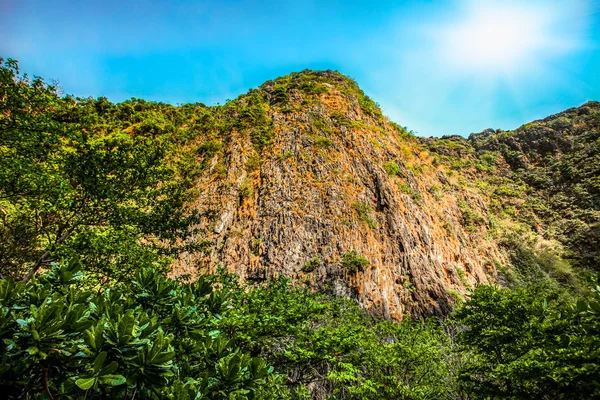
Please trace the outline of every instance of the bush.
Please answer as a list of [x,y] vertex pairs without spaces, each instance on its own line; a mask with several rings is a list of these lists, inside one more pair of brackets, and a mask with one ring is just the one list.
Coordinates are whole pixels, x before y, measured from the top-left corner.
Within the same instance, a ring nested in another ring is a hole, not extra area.
[[354,249],[343,254],[341,264],[343,268],[351,272],[363,271],[362,270],[371,263],[367,259],[359,255]]
[[400,167],[393,161],[388,161],[383,164],[383,167],[386,172],[389,176],[396,176],[400,171]]
[[333,145],[333,141],[330,139],[326,137],[322,136],[317,136],[314,141],[314,142],[317,147],[324,148],[328,148],[332,146]]
[[289,100],[289,96],[287,92],[287,86],[279,84],[274,86],[274,89],[272,97],[271,102],[273,105],[284,106],[288,104]]
[[239,112],[239,125],[250,132],[250,138],[257,151],[260,153],[265,146],[271,143],[274,134],[272,121],[267,112],[267,105],[261,97],[256,92],[249,94],[246,98],[246,102],[241,103],[242,105],[241,109]]
[[242,182],[242,183],[239,188],[239,194],[242,199],[255,197],[254,196],[254,187],[253,183],[251,179],[247,179]]
[[358,101],[360,106],[364,113],[377,118],[382,118],[382,114],[378,104],[371,99],[360,91],[358,97]]
[[462,222],[463,225],[468,232],[473,232],[477,227],[485,224],[487,220],[483,216],[472,210],[467,202],[463,200],[458,200],[458,206],[461,212]]
[[6,399],[58,397],[68,399],[142,398],[149,399],[175,398],[179,399],[214,398],[228,398],[244,393],[250,398],[277,396],[278,380],[264,360],[251,356],[234,345],[229,338],[216,329],[221,313],[227,308],[227,299],[223,290],[214,288],[210,281],[202,278],[193,283],[179,283],[162,276],[151,268],[138,271],[129,285],[89,285],[80,271],[78,262],[72,262],[65,266],[56,266],[48,273],[37,276],[26,284],[16,284],[11,280],[0,280],[0,300],[1,308],[0,329],[3,339],[1,346],[3,361],[0,367],[0,384]]
[[321,265],[321,260],[317,257],[314,258],[308,261],[302,266],[301,271],[305,273],[310,273],[314,271],[315,269]]
[[319,116],[314,116],[313,119],[312,127],[314,132],[317,133],[324,133],[330,135],[334,135],[335,131],[329,124],[326,120]]
[[370,206],[366,204],[358,202],[357,202],[353,204],[353,207],[357,213],[359,218],[366,223],[369,227],[373,229],[377,227],[377,222],[371,218],[370,214],[371,214],[372,210]]

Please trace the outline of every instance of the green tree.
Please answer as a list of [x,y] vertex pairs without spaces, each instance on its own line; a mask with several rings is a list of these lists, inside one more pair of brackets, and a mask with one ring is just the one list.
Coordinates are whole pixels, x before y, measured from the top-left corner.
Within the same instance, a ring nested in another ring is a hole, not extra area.
[[454,318],[463,329],[457,339],[462,351],[472,352],[472,356],[459,372],[458,378],[465,390],[475,398],[538,399],[587,399],[600,397],[600,321],[600,288],[595,288],[587,301],[573,301],[558,292],[540,286],[511,290],[488,286],[478,286],[465,306],[455,313]]
[[145,119],[135,130],[126,131],[113,115],[119,108],[106,100],[59,98],[56,87],[45,84],[41,78],[32,79],[20,74],[16,61],[8,60],[0,68],[0,214],[0,275],[29,280],[41,268],[48,268],[52,262],[78,255],[89,269],[105,274],[127,273],[111,269],[111,265],[158,265],[163,255],[177,250],[174,244],[185,238],[194,219],[182,211],[188,187],[178,176],[174,167],[169,163],[170,135],[158,121]]
[[[41,399],[64,398],[68,399],[133,398],[161,399],[166,398],[189,399],[275,399],[284,396],[279,379],[262,359],[250,355],[238,347],[218,329],[221,311],[227,304],[224,295],[209,282],[201,278],[193,283],[181,283],[169,279],[150,269],[137,271],[137,278],[129,285],[109,285],[88,290],[90,283],[80,271],[79,261],[63,266],[56,265],[47,272],[37,274],[26,283],[15,283],[11,278],[0,280],[0,358],[0,387],[5,397],[10,399],[25,398]],[[152,295],[151,301],[142,301]]]

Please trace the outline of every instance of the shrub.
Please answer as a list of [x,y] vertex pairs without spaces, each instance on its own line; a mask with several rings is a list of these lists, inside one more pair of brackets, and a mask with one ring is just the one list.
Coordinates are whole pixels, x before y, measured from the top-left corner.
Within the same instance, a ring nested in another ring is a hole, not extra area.
[[297,85],[297,88],[302,91],[309,95],[313,95],[314,96],[326,93],[328,92],[328,88],[325,84],[312,81],[305,81]]
[[373,229],[377,227],[377,222],[370,217],[372,210],[370,206],[366,204],[358,202],[357,202],[353,204],[353,207],[357,213],[359,218],[366,223],[369,227]]
[[358,254],[354,249],[343,254],[341,263],[343,268],[351,272],[356,272],[363,269],[370,264],[368,260]]
[[404,193],[408,195],[419,204],[422,200],[422,196],[420,192],[416,190],[409,186],[409,184],[405,182],[398,182],[397,185],[399,190]]
[[332,146],[333,145],[333,141],[330,139],[326,137],[322,136],[317,136],[314,142],[317,147],[324,148],[328,148]]
[[315,269],[321,265],[321,261],[320,258],[316,257],[308,261],[302,266],[301,271],[305,273],[310,273],[314,271]]
[[267,104],[265,104],[263,99],[255,92],[253,92],[246,97],[246,102],[241,103],[241,109],[239,112],[239,123],[242,128],[247,129],[250,133],[250,138],[257,151],[260,153],[265,146],[271,143],[274,134],[272,121],[267,112]]
[[261,165],[261,160],[262,162],[260,155],[256,153],[255,153],[251,155],[250,155],[247,160],[245,166],[247,171],[250,172],[255,171],[259,169]]
[[284,106],[289,102],[289,96],[287,92],[287,86],[278,84],[280,85],[274,85],[274,89],[271,102],[273,105]]
[[227,298],[222,290],[214,288],[208,280],[201,278],[193,283],[181,283],[168,279],[153,269],[144,269],[136,272],[128,285],[87,285],[78,262],[73,261],[65,266],[56,266],[48,272],[35,277],[26,284],[16,284],[11,280],[0,280],[0,290],[2,346],[3,363],[0,367],[0,384],[6,399],[29,398],[93,399],[126,398],[162,399],[229,398],[241,392],[253,397],[276,396],[277,379],[263,359],[251,356],[236,346],[222,333],[214,328],[227,304]]
[[458,202],[458,206],[461,212],[462,219],[463,225],[467,231],[471,232],[475,230],[477,226],[480,226],[486,223],[485,217],[472,210],[466,201],[461,200]]
[[387,174],[391,176],[396,176],[400,171],[400,167],[393,161],[387,161],[389,162],[384,162],[383,167]]
[[284,151],[286,152],[280,153],[277,157],[278,161],[281,162],[282,162],[289,158],[293,156],[293,152],[289,151]]
[[394,122],[390,121],[389,123],[399,136],[402,138],[411,140],[416,138],[415,133],[407,128],[408,127],[403,127],[398,124]]
[[334,129],[330,126],[326,120],[319,116],[314,116],[314,117],[312,125],[313,130],[317,133],[325,133],[331,135],[335,133]]
[[242,183],[239,188],[239,194],[242,199],[247,198],[252,198],[254,195],[254,187],[252,181],[248,179],[247,179],[242,182]]
[[371,99],[363,93],[359,93],[358,100],[360,106],[363,112],[371,116],[381,118],[382,114],[378,104]]
[[466,273],[464,270],[459,267],[459,268],[456,269],[457,274],[462,285],[464,286],[468,286],[468,282],[467,278]]
[[210,140],[206,142],[199,146],[198,150],[198,154],[202,155],[203,156],[207,159],[209,159],[213,157],[218,151],[222,149],[224,145],[221,141],[217,140]]

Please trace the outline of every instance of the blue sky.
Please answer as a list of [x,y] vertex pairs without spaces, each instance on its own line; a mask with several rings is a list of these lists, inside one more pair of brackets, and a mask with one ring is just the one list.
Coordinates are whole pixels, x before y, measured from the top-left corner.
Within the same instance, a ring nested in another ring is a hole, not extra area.
[[98,1],[0,0],[0,57],[18,59],[24,72],[58,80],[66,93],[87,97],[105,96],[116,102],[135,97],[178,104],[190,102],[223,103],[270,79],[304,69],[335,69],[356,79],[363,90],[381,105],[386,116],[424,136],[463,135],[489,128],[511,129],[529,121],[593,100],[600,100],[600,1],[583,0],[475,1],[280,1]]

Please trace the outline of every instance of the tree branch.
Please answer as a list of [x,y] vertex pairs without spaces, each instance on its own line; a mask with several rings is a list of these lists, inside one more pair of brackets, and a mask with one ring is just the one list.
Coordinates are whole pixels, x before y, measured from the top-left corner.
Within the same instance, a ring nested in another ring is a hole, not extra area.
[[[32,268],[27,276],[22,281],[27,282],[32,278],[42,265],[46,265],[50,261],[48,258],[50,255],[50,250],[46,250],[36,263]],[[64,231],[60,237],[55,241],[54,245],[60,244],[66,240],[75,230],[82,222],[83,216],[80,214],[78,221],[71,226],[68,230]]]
[[50,400],[54,400],[54,398],[51,393],[49,389],[48,382],[48,368],[46,365],[43,370],[43,376],[44,388],[47,395],[49,396]]

